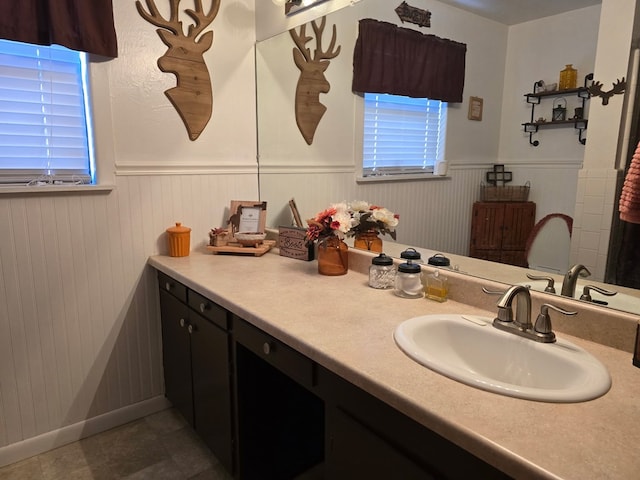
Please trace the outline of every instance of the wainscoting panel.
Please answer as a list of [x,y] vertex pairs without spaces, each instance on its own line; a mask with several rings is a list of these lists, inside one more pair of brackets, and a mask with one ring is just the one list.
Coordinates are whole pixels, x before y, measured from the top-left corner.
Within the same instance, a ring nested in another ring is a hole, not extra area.
[[145,265],[149,255],[167,252],[165,229],[179,222],[192,228],[191,248],[201,248],[207,243],[209,229],[225,225],[231,200],[257,200],[257,181],[254,173],[249,175],[118,176],[115,190],[109,193],[7,195],[0,197],[0,397],[0,466],[3,462],[2,447],[82,422],[99,415],[163,395],[160,330],[155,273]]

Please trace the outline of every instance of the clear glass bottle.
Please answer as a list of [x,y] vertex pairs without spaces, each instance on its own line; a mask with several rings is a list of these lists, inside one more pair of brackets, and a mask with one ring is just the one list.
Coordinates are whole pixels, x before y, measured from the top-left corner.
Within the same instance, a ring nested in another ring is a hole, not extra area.
[[382,252],[381,254],[372,259],[372,263],[369,269],[369,286],[378,289],[386,289],[394,287],[396,272],[393,263],[393,259]]
[[448,280],[445,276],[440,274],[440,272],[437,268],[434,272],[426,276],[425,294],[426,298],[440,302],[444,302],[447,301],[449,289]]
[[565,69],[561,70],[560,74],[559,83],[559,90],[573,89],[577,87],[577,70],[572,67],[572,64],[567,64]]
[[395,278],[395,286],[394,293],[398,296],[405,298],[420,298],[424,296],[424,288],[422,284],[421,271],[420,265],[415,263],[410,259],[406,263],[399,264]]

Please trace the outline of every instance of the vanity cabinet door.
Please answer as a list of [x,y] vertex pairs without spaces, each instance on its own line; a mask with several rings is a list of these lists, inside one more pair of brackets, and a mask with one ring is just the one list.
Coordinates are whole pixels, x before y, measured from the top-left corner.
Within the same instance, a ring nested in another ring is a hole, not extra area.
[[[214,453],[220,462],[231,472],[233,464],[232,445],[231,384],[229,368],[229,342],[227,332],[218,327],[210,321],[191,310],[190,315],[190,324],[192,328],[191,339],[191,356],[195,429],[205,443]],[[224,322],[227,312],[222,309],[220,322]]]
[[160,302],[165,392],[167,398],[199,435],[224,467],[230,472],[234,471],[233,451],[234,445],[230,348],[230,338],[227,330],[230,326],[230,314],[226,310],[165,275],[159,272]]
[[327,458],[325,465],[325,477],[334,480],[348,480],[360,478],[375,479],[432,480],[438,478],[427,471],[402,452],[366,426],[339,408],[334,408],[327,411],[328,436]]
[[165,395],[190,425],[194,426],[194,417],[192,388],[190,335],[188,331],[189,317],[189,310],[187,306],[171,294],[160,288],[160,298],[164,373],[165,385]]
[[318,367],[318,390],[325,400],[326,432],[325,478],[333,480],[349,480],[353,479],[384,480],[390,479],[415,480],[443,479],[460,480],[477,479],[506,480],[511,478],[455,444],[416,422],[375,397],[324,368]]

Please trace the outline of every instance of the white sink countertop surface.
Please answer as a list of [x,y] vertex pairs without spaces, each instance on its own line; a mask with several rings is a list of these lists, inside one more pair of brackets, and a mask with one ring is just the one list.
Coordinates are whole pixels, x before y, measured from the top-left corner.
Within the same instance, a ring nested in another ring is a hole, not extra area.
[[[466,314],[494,317],[495,297],[484,303],[471,302],[481,287],[492,282],[451,273],[451,299],[465,299],[465,303],[452,300],[440,303],[424,299],[397,298],[390,290],[378,290],[368,287],[368,276],[363,273],[372,255],[354,254],[350,248],[350,268],[356,268],[343,276],[333,277],[318,275],[316,261],[307,262],[279,256],[276,250],[260,257],[221,255],[193,252],[187,257],[152,256],[149,265],[167,274],[304,354],[314,361],[367,391],[413,419],[515,478],[568,479],[639,479],[640,465],[640,369],[632,366],[632,355],[627,351],[566,334],[556,328],[557,335],[587,350],[604,364],[612,378],[612,388],[604,396],[587,402],[562,404],[523,400],[480,390],[448,378],[420,365],[402,352],[393,339],[394,329],[405,320],[426,314]],[[638,320],[637,316],[629,315],[623,319],[622,335],[627,336]],[[606,322],[609,316],[605,309],[592,310]],[[579,328],[579,312],[573,326],[568,331]],[[587,338],[599,335],[590,326]]]

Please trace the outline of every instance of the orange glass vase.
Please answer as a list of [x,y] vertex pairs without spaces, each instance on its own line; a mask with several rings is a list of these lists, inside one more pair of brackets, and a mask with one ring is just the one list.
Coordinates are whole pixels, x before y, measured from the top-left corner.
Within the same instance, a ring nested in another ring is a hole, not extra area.
[[381,253],[383,252],[383,242],[379,235],[377,231],[373,230],[369,230],[371,231],[362,232],[355,235],[354,240],[354,248],[376,252]]
[[348,272],[348,246],[342,240],[335,236],[330,236],[318,242],[317,256],[318,266],[318,272],[323,275],[334,276],[343,275]]

